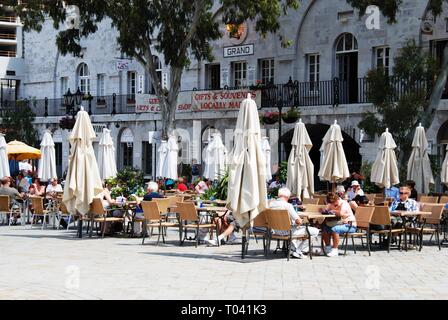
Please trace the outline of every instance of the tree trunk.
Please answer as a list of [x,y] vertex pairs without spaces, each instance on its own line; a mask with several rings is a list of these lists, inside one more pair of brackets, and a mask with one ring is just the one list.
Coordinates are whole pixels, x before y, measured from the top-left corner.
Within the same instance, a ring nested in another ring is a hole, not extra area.
[[435,116],[437,110],[439,106],[443,92],[444,92],[448,76],[448,45],[446,45],[444,51],[441,68],[440,72],[434,85],[427,109],[425,111],[422,121],[422,125],[427,128],[430,126]]

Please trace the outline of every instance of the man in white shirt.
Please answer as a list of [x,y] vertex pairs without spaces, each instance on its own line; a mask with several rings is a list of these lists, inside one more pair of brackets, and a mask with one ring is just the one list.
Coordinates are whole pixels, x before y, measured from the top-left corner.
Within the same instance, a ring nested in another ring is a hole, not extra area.
[[[303,222],[299,215],[295,210],[292,204],[291,205],[288,201],[291,195],[290,189],[286,188],[281,188],[278,192],[278,199],[271,201],[269,207],[272,209],[286,209],[290,217],[292,226],[292,236],[307,236],[306,227],[302,225]],[[303,258],[303,253],[306,253],[308,248],[308,240],[293,240],[291,243],[292,256],[299,259]],[[309,232],[312,239],[317,237],[319,233],[319,229],[312,227],[308,227]],[[273,230],[274,234],[287,235],[284,231],[279,231]]]
[[354,180],[351,184],[351,188],[347,196],[348,196],[348,200],[351,208],[356,211],[357,207],[358,209],[358,204],[361,199],[360,197],[365,197],[365,195],[358,181]]
[[30,184],[26,178],[25,177],[23,173],[19,173],[17,177],[18,182],[17,185],[19,187],[20,187],[22,192],[27,193],[28,193],[30,185]]
[[53,196],[58,192],[63,192],[62,186],[59,184],[57,178],[53,178],[46,188],[46,194],[49,195]]

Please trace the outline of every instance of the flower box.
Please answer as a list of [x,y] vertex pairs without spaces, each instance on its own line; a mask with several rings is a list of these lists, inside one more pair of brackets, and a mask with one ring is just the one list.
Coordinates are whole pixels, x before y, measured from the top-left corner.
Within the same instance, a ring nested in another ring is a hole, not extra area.
[[275,112],[268,112],[262,116],[262,121],[264,124],[271,125],[277,123],[279,120],[279,113]]

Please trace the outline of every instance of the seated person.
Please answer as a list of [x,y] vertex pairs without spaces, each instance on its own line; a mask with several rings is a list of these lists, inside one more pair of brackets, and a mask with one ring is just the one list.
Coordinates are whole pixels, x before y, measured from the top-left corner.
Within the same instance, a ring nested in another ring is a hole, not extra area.
[[174,186],[174,180],[172,179],[166,179],[165,182],[165,186],[166,190],[172,190]]
[[177,189],[178,192],[184,192],[188,191],[188,187],[187,186],[184,182],[185,182],[185,178],[184,177],[180,177],[178,180]]
[[[14,201],[22,202],[25,197],[25,193],[21,192],[14,188],[10,187],[11,183],[11,179],[8,177],[4,177],[4,178],[0,180],[1,185],[0,188],[0,195],[5,195],[9,196],[11,204],[12,203],[16,202]],[[14,219],[13,223],[17,223],[17,215],[12,218]]]
[[389,189],[385,188],[385,198],[393,198],[391,199],[398,200],[400,198],[399,195],[399,188],[398,188],[395,186],[391,186]]
[[41,184],[41,182],[39,178],[36,177],[32,179],[32,187],[33,185],[35,189],[34,194],[36,196],[44,196],[45,192],[45,186]]
[[159,193],[158,194],[159,188],[159,187],[157,183],[152,181],[147,184],[147,193],[144,195],[143,200],[146,201],[150,201],[154,198],[164,198],[164,196]]
[[365,195],[363,190],[362,190],[360,185],[358,181],[354,180],[351,184],[351,189],[348,193],[347,195],[349,203],[351,208],[355,211],[359,205],[359,204],[363,204],[368,203],[368,200]]
[[415,181],[411,180],[409,180],[405,182],[405,186],[407,186],[409,188],[410,192],[409,198],[414,200],[417,201],[418,195],[418,193],[416,189],[415,188]]
[[17,177],[17,187],[21,187],[23,192],[28,194],[30,185],[28,181],[25,177],[23,173],[19,173]]
[[[218,241],[220,241],[222,245],[228,235],[230,240],[224,243],[230,244],[236,242],[237,238],[234,233],[239,231],[240,227],[235,218],[231,215],[231,211],[227,210],[225,213],[220,216],[215,218],[215,222],[217,225],[220,233],[218,237]],[[218,243],[216,239],[209,240],[208,238],[204,240],[210,245],[216,246]]]
[[343,185],[337,185],[336,192],[339,197],[344,200],[347,200],[348,199],[345,188]]
[[198,194],[199,195],[203,194],[209,189],[209,185],[208,184],[209,180],[205,178],[199,182],[196,186],[195,189]]
[[273,176],[273,180],[272,181],[269,185],[269,189],[281,188],[283,186],[281,182],[280,181],[280,176],[277,174]]
[[[333,257],[338,256],[338,249],[340,237],[339,236],[340,234],[344,234],[348,232],[356,232],[356,220],[352,210],[349,204],[346,200],[340,199],[338,195],[330,192],[327,196],[327,205],[326,210],[329,211],[341,219],[337,224],[333,225],[330,220],[326,219],[322,227],[322,238],[325,244],[325,252],[328,257]],[[333,244],[331,247],[331,238],[333,240]]]
[[[410,188],[407,186],[402,186],[399,191],[399,199],[394,201],[389,208],[389,212],[398,211],[412,211],[414,212],[419,210],[418,203],[414,199],[410,198],[411,192]],[[391,222],[392,228],[401,228],[403,225],[403,221],[401,217],[391,214]]]
[[53,198],[57,196],[57,193],[62,193],[63,191],[62,187],[59,183],[58,185],[58,179],[56,178],[52,178],[54,179],[51,179],[49,184],[47,185],[46,190],[47,197]]
[[[306,227],[302,225],[303,222],[299,215],[294,208],[292,204],[288,202],[291,195],[291,191],[287,188],[280,188],[278,192],[278,199],[271,201],[268,208],[277,209],[286,209],[288,213],[291,220],[292,230],[292,236],[303,236],[307,235]],[[308,239],[304,240],[292,240],[291,245],[292,256],[298,258],[303,258],[303,253],[306,253],[308,249]],[[319,232],[318,228],[310,227],[308,229],[310,233],[311,239],[317,238]],[[284,233],[283,231],[273,230],[273,233],[281,235],[287,235],[290,233]]]

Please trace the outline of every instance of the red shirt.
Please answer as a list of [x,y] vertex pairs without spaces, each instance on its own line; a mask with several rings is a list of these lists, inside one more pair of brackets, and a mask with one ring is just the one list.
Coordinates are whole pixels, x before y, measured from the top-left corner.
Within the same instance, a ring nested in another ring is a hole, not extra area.
[[180,192],[184,192],[188,190],[187,186],[183,183],[179,183],[177,187],[177,188]]

